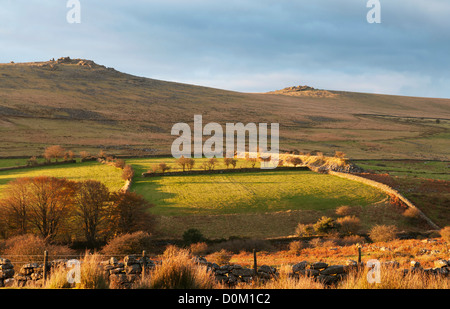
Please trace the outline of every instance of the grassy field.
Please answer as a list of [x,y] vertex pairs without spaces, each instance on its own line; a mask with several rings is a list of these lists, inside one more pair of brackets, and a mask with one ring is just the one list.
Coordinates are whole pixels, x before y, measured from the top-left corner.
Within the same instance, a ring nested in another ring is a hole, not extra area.
[[[96,162],[87,162],[81,163],[63,165],[40,167],[20,169],[0,172],[0,199],[8,182],[18,178],[27,177],[46,176],[62,178],[67,178],[75,181],[79,181],[91,179],[97,180],[103,182],[112,191],[120,190],[124,183],[121,177],[122,171],[119,169],[106,165],[100,164]],[[0,162],[4,162],[1,159]]]
[[[142,195],[155,205],[151,210],[157,217],[157,230],[154,237],[172,237],[179,238],[189,228],[199,229],[207,237],[214,239],[232,237],[276,237],[292,235],[298,223],[312,223],[324,215],[333,215],[337,206],[348,205],[359,209],[364,225],[369,226],[378,220],[386,222],[401,221],[401,215],[384,208],[385,194],[371,187],[352,181],[333,176],[306,171],[272,171],[244,173],[153,177],[144,178],[139,175],[162,161],[171,166],[174,171],[181,170],[174,164],[175,159],[163,158],[140,159],[125,160],[135,168],[136,175],[133,181],[132,190]],[[246,167],[246,162],[242,160],[238,162],[238,167]],[[206,159],[196,159],[196,169],[201,163]],[[217,168],[225,168],[220,159]]]
[[366,161],[360,161],[354,162],[359,166],[368,171],[372,171],[376,173],[388,173],[393,176],[405,176],[409,177],[442,180],[450,181],[450,162],[438,161],[424,161],[404,160],[400,161],[380,160],[368,160]]
[[132,189],[157,205],[151,212],[162,215],[187,215],[192,214],[209,215],[271,212],[291,210],[321,210],[332,209],[344,205],[359,205],[364,206],[379,201],[385,197],[383,193],[371,187],[337,177],[306,171],[272,171],[274,172],[231,174],[222,175],[218,174],[208,175],[177,176],[136,179]]

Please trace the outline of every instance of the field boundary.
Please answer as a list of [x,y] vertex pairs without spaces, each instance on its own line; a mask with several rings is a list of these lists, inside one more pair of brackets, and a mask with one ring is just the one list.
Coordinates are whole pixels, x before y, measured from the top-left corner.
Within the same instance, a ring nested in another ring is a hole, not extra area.
[[0,172],[5,171],[20,169],[31,168],[44,167],[58,165],[62,165],[66,164],[77,163],[77,161],[75,160],[69,160],[67,161],[56,162],[46,163],[48,162],[34,164],[32,165],[28,165],[16,166],[6,167],[0,168]]
[[265,172],[285,170],[293,170],[297,171],[302,170],[306,171],[311,169],[306,166],[301,166],[299,167],[278,167],[274,169],[247,168],[226,169],[210,170],[202,170],[188,171],[168,172],[162,173],[160,172],[156,173],[150,172],[146,172],[142,173],[142,177],[151,177],[172,176],[193,175],[216,174],[235,173],[258,172]]
[[396,190],[387,185],[366,178],[351,174],[338,172],[329,170],[328,174],[351,180],[360,182],[379,189],[388,194],[396,197],[404,203],[408,208],[416,209],[422,218],[431,226],[435,229],[438,230],[441,228],[438,226],[430,219],[417,207],[405,197],[400,193]]

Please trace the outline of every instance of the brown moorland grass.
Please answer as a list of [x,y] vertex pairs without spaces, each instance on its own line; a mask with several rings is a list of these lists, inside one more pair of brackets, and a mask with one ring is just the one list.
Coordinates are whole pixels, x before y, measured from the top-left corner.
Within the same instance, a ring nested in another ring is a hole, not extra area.
[[50,62],[6,64],[0,64],[0,81],[2,85],[0,111],[3,116],[0,125],[0,131],[5,138],[0,148],[0,155],[37,155],[45,144],[58,144],[78,151],[85,150],[96,153],[99,148],[110,147],[121,153],[169,153],[172,139],[170,128],[175,123],[181,122],[192,123],[194,114],[204,114],[204,122],[281,123],[281,149],[298,149],[309,152],[319,149],[325,152],[333,152],[337,147],[353,158],[367,158],[382,157],[387,154],[392,158],[408,157],[421,158],[448,158],[449,108],[450,100],[329,91],[330,96],[303,96],[297,97],[278,94],[243,93],[137,77],[96,65],[90,67],[77,65],[76,62],[56,65],[53,69],[49,69]]

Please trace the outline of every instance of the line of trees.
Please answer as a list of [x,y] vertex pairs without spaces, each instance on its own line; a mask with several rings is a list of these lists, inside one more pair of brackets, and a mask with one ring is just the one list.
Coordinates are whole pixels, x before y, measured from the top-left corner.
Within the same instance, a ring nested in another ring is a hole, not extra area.
[[146,231],[150,232],[153,225],[153,217],[147,212],[152,205],[139,195],[132,192],[110,192],[103,183],[92,180],[77,182],[65,179],[43,176],[31,178],[20,178],[10,182],[4,192],[4,197],[0,201],[0,225],[4,237],[8,236],[32,233],[51,240],[57,239],[61,234],[75,236],[82,234],[87,242],[94,245],[100,240],[105,240],[118,234],[131,233],[138,231]]

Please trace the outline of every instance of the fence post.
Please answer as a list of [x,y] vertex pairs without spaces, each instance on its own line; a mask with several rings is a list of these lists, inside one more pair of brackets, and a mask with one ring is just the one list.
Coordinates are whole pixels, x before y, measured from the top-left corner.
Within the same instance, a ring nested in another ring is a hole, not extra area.
[[253,267],[254,269],[254,274],[256,278],[257,276],[257,262],[256,251],[257,250],[253,249],[253,253],[254,263]]
[[362,260],[361,255],[362,257],[361,248],[362,247],[359,243],[357,246],[358,250],[358,265],[360,265]]
[[48,275],[47,272],[48,255],[48,251],[45,250],[44,252],[44,256],[43,273],[43,277],[45,283],[46,280]]
[[146,252],[147,251],[143,250],[142,255],[143,262],[142,267],[142,280],[146,279],[145,278],[146,264]]

